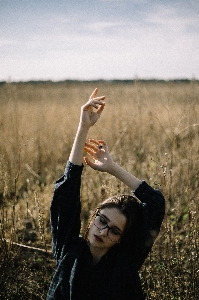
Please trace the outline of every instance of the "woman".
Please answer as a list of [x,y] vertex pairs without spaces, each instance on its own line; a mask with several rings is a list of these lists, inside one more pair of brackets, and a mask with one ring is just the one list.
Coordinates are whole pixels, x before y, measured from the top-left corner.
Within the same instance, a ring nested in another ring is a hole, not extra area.
[[[105,106],[105,96],[97,97],[98,90],[96,88],[86,104],[82,105],[78,129],[64,174],[55,184],[55,188],[51,206],[51,219],[53,243],[53,254],[58,264],[48,292],[47,299],[104,300],[139,300],[144,299],[138,272],[149,252],[159,232],[164,215],[165,205],[164,199],[161,193],[126,171],[113,160],[104,141],[100,140],[91,140],[85,143],[89,128],[97,122]],[[84,237],[79,236],[81,223],[80,218],[81,207],[80,200],[80,191],[83,154],[85,150],[93,159],[93,163],[86,156],[84,159],[87,165],[96,170],[109,173],[123,182],[134,191],[132,196],[124,195],[114,196],[106,200],[98,206],[92,215]]]

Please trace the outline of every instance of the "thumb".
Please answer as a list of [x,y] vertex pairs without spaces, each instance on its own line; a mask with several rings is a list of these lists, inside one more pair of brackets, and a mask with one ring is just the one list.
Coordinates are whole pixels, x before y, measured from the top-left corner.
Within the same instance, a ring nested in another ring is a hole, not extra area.
[[84,160],[86,164],[90,166],[92,169],[97,170],[96,165],[94,163],[90,161],[88,157],[83,157]]

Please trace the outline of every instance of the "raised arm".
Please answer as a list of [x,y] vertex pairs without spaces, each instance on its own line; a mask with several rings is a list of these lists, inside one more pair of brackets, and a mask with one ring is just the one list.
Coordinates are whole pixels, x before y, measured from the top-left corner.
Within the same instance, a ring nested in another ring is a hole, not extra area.
[[76,165],[82,165],[84,147],[86,138],[89,128],[95,124],[100,117],[105,105],[105,104],[106,103],[101,101],[105,99],[105,96],[96,97],[98,91],[97,87],[91,95],[88,102],[84,105],[81,108],[80,120],[79,123],[76,135],[71,151],[69,158],[70,162]]
[[125,184],[132,190],[134,190],[138,188],[142,181],[128,172],[115,162],[113,160],[108,150],[108,147],[104,140],[97,140],[91,139],[90,138],[89,143],[85,143],[85,151],[93,158],[94,162],[93,162],[87,158],[89,157],[84,157],[85,162],[92,168],[96,170],[98,170],[102,172],[106,172],[114,176],[124,183]]
[[90,127],[96,123],[100,116],[105,104],[100,101],[105,99],[105,97],[95,97],[98,91],[96,88],[86,104],[81,107],[80,120],[77,132],[66,168],[63,176],[56,181],[53,197],[50,210],[51,212],[51,222],[53,245],[53,254],[57,261],[59,260],[61,255],[65,254],[68,248],[75,238],[79,236],[80,224],[81,226],[80,217],[81,208],[80,197],[81,176],[83,167],[82,164],[84,145],[87,133]]
[[93,169],[98,170],[102,172],[106,172],[114,176],[126,184],[133,191],[135,196],[141,201],[142,205],[142,212],[140,232],[140,239],[136,245],[129,240],[127,249],[130,253],[134,253],[134,263],[139,270],[152,247],[154,242],[157,237],[159,233],[161,224],[163,220],[165,212],[165,201],[163,196],[159,190],[155,190],[144,181],[142,181],[131,174],[125,170],[120,166],[114,162],[109,152],[106,143],[102,140],[96,140],[92,139],[87,143],[85,145],[85,151],[92,157],[93,161],[89,160],[89,157],[84,157],[85,162]]

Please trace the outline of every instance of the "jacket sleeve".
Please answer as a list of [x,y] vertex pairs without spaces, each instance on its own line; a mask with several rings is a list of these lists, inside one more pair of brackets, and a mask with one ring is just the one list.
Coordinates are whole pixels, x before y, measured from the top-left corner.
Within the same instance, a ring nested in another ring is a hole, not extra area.
[[80,196],[81,177],[83,166],[79,166],[75,165],[68,161],[66,165],[65,171],[63,176],[55,182],[54,192],[51,204],[50,211],[51,224],[52,238],[52,246],[53,254],[57,261],[67,252],[68,248],[79,235],[81,223],[80,218],[81,209]]
[[141,201],[141,214],[142,216],[140,241],[136,248],[137,248],[136,261],[137,268],[140,269],[143,263],[150,251],[159,233],[162,222],[164,217],[165,211],[165,200],[162,194],[159,190],[154,189],[150,186],[144,181],[143,181],[138,188],[134,191],[134,195]]

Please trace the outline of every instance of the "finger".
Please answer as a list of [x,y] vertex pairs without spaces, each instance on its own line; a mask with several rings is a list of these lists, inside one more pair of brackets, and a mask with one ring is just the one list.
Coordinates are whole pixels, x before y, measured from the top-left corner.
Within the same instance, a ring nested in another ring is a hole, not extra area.
[[97,170],[97,169],[96,165],[92,162],[86,157],[83,157],[84,160],[87,165],[88,165],[95,170]]
[[105,147],[106,143],[104,140],[88,139],[90,140],[88,141],[97,145],[97,147],[100,145],[104,145]]
[[92,106],[93,107],[97,109],[99,108],[99,104],[102,105],[101,102],[98,104],[99,101],[98,100],[95,104],[95,101],[91,100],[93,101],[89,100],[83,107],[84,110],[92,110]]
[[95,154],[95,152],[91,149],[88,147],[84,147],[84,151],[93,157]]
[[98,141],[99,140],[93,139],[89,139],[89,143],[90,142],[94,144],[98,147],[100,144]]
[[106,145],[106,142],[103,140],[98,140],[98,143],[105,145]]
[[83,107],[84,110],[88,110],[92,109],[92,107],[96,108],[97,110],[101,107],[99,106],[104,106],[105,104],[105,102],[100,102],[102,101],[90,99]]
[[[99,145],[102,145],[103,146],[101,150],[106,151],[104,152],[108,151],[108,147],[107,143],[103,140],[98,140]],[[98,145],[98,147],[99,147],[99,146]]]
[[[96,152],[100,150],[103,152],[107,149],[107,147],[105,141],[101,140],[89,139],[89,143],[90,141],[89,145],[88,143],[86,144]],[[91,144],[92,143],[94,144]]]
[[101,115],[102,111],[104,110],[105,104],[106,103],[104,103],[100,105],[96,112],[98,115]]
[[105,105],[105,102],[101,102],[101,101],[95,98],[94,99],[90,99],[89,103],[92,104],[98,105],[96,106],[98,107],[100,105]]
[[95,151],[95,153],[98,149],[98,147],[97,146],[86,142],[85,145],[86,148],[89,148]]
[[105,99],[107,97],[105,96],[101,96],[99,97],[95,97],[91,99],[94,100],[100,101]]
[[98,89],[97,87],[92,93],[90,97],[90,99],[91,99],[97,95]]
[[90,102],[89,106],[91,106],[97,109],[98,111],[99,106],[96,102],[95,104],[92,100],[92,102]]

